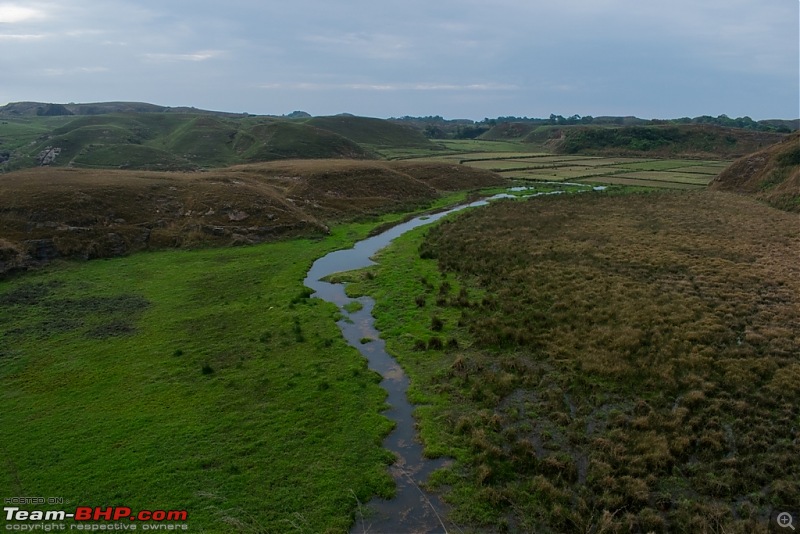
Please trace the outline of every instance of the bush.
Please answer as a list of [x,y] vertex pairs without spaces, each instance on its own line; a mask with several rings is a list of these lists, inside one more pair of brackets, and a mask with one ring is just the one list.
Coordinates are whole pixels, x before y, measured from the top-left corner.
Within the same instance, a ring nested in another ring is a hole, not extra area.
[[443,342],[442,341],[439,337],[433,336],[435,337],[430,338],[426,347],[430,350],[442,350],[444,346]]

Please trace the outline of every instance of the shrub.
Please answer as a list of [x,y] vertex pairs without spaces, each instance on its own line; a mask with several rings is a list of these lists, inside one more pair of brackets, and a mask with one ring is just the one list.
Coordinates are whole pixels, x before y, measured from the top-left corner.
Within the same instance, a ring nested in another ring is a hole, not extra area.
[[435,336],[430,338],[428,342],[427,347],[429,350],[442,350],[444,346],[442,340],[438,337]]

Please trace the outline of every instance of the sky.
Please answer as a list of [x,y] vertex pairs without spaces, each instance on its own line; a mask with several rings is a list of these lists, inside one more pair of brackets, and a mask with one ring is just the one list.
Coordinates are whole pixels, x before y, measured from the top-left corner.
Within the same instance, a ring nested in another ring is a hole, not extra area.
[[302,110],[315,115],[352,114],[377,117],[441,115],[446,118],[482,119],[503,116],[635,115],[646,119],[725,115],[757,119],[800,117],[800,0],[346,0],[190,0],[0,0],[0,105],[16,101],[69,102],[133,101],[225,111],[280,115]]

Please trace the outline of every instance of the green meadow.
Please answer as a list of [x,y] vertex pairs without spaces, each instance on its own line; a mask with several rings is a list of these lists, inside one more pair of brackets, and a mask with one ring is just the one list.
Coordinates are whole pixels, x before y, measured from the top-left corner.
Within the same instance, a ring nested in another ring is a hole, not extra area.
[[0,357],[2,452],[0,483],[8,495],[58,495],[77,505],[127,506],[136,509],[188,509],[191,530],[205,532],[341,532],[348,529],[359,500],[365,503],[372,495],[391,496],[394,485],[385,468],[393,460],[380,444],[392,424],[380,414],[385,394],[378,386],[379,376],[368,370],[364,359],[345,343],[334,321],[338,309],[309,296],[301,281],[313,260],[333,249],[348,246],[368,233],[375,222],[337,227],[329,238],[313,241],[301,239],[252,247],[144,253],[117,259],[61,264],[0,284]]

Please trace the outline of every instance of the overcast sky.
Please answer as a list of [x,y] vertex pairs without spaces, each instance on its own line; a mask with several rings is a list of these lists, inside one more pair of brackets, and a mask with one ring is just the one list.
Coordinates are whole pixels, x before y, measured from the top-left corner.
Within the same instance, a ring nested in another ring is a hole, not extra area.
[[750,116],[755,119],[799,117],[800,7],[798,0],[469,0],[227,0],[220,2],[205,0],[0,0],[0,104],[26,100],[65,103],[121,100],[259,114],[284,114],[301,109],[318,116],[347,112],[366,116],[441,115],[447,118],[570,115],[634,115],[648,119],[706,115]]

